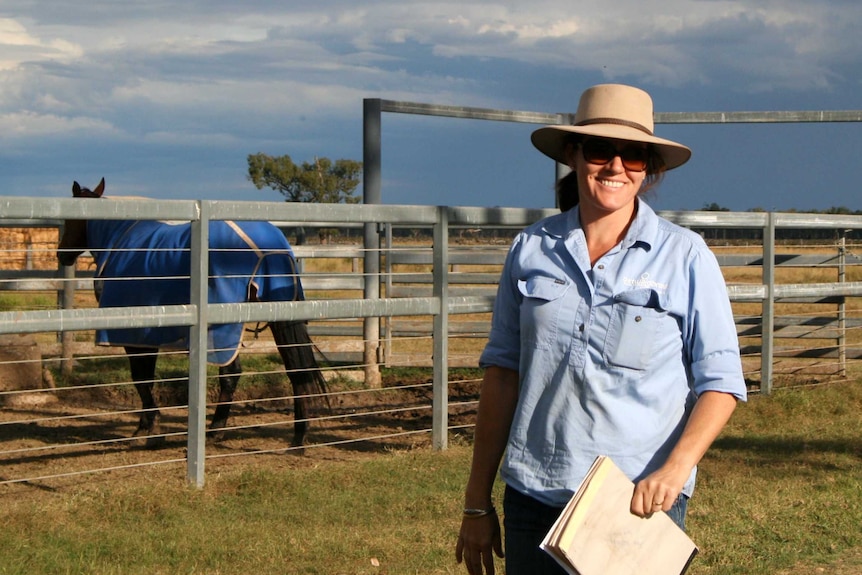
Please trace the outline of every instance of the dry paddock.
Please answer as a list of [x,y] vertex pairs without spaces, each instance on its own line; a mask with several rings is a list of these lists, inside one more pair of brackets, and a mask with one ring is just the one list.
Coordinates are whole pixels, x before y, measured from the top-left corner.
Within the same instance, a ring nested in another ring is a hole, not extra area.
[[[121,478],[129,473],[144,473],[153,466],[174,470],[178,477],[186,474],[187,409],[180,394],[161,391],[163,445],[150,449],[131,438],[137,424],[137,394],[112,387],[92,388],[5,395],[6,404],[0,411],[0,495],[43,489],[55,489],[91,479],[95,474]],[[228,427],[218,439],[207,438],[205,466],[208,474],[235,462],[289,457],[297,464],[364,457],[390,449],[431,448],[431,376],[419,373],[396,380],[385,376],[383,389],[370,390],[343,375],[330,381],[328,403],[315,415],[304,451],[291,447],[293,432],[293,412],[289,387],[270,389],[276,395],[268,397],[251,396],[240,383]],[[454,436],[469,433],[474,420],[479,381],[472,379],[450,383],[450,424]]]

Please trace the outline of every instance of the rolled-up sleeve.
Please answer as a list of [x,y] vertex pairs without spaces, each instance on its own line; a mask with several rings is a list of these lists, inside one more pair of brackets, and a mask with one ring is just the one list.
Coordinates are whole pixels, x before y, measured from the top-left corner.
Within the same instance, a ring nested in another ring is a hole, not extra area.
[[747,395],[740,357],[738,337],[725,282],[716,258],[708,249],[704,248],[696,251],[690,262],[690,291],[688,317],[685,336],[689,356],[693,390],[698,396],[707,390],[729,393],[744,401]]
[[517,281],[518,275],[516,262],[521,243],[521,235],[514,240],[509,251],[501,274],[494,306],[489,340],[480,358],[479,363],[481,367],[496,366],[518,371],[520,362],[520,306],[522,297],[517,288]]

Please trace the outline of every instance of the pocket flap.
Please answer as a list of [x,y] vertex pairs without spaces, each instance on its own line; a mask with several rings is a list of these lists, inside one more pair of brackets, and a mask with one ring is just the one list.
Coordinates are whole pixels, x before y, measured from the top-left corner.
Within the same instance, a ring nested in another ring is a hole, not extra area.
[[649,288],[640,288],[621,292],[614,295],[614,301],[626,304],[655,309],[660,310],[667,310],[667,303],[664,297],[654,290]]
[[534,276],[526,279],[518,280],[518,288],[522,295],[526,297],[539,299],[547,301],[552,301],[561,297],[569,288],[570,284],[564,280],[542,276]]

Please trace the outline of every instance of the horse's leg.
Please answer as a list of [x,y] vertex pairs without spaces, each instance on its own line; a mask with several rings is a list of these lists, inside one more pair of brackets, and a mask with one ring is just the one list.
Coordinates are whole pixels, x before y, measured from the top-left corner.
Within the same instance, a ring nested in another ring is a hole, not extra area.
[[324,380],[313,354],[313,344],[308,334],[305,322],[282,322],[270,322],[270,327],[281,357],[293,387],[294,398],[294,434],[292,446],[297,447],[304,445],[308,427],[309,407],[315,402],[307,395],[325,392]]
[[134,347],[124,347],[129,360],[132,379],[135,383],[135,387],[140,397],[142,406],[138,427],[132,437],[147,436],[145,447],[156,447],[164,443],[164,437],[150,437],[160,434],[160,414],[153,396],[153,389],[157,356],[157,351],[151,349]]
[[229,364],[219,368],[219,395],[218,402],[209,428],[214,432],[209,436],[214,439],[219,439],[222,435],[216,431],[225,427],[231,410],[231,403],[241,375],[241,365],[239,355]]

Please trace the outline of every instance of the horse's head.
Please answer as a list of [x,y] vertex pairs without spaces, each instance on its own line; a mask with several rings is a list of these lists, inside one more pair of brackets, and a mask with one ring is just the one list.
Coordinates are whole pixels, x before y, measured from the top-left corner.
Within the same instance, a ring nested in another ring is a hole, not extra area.
[[[61,264],[67,266],[74,265],[78,256],[88,249],[87,234],[87,220],[66,220],[63,227],[63,232],[58,246],[57,257]],[[75,180],[72,187],[73,196],[77,198],[100,198],[104,192],[105,182],[103,177],[94,190],[83,188]]]

